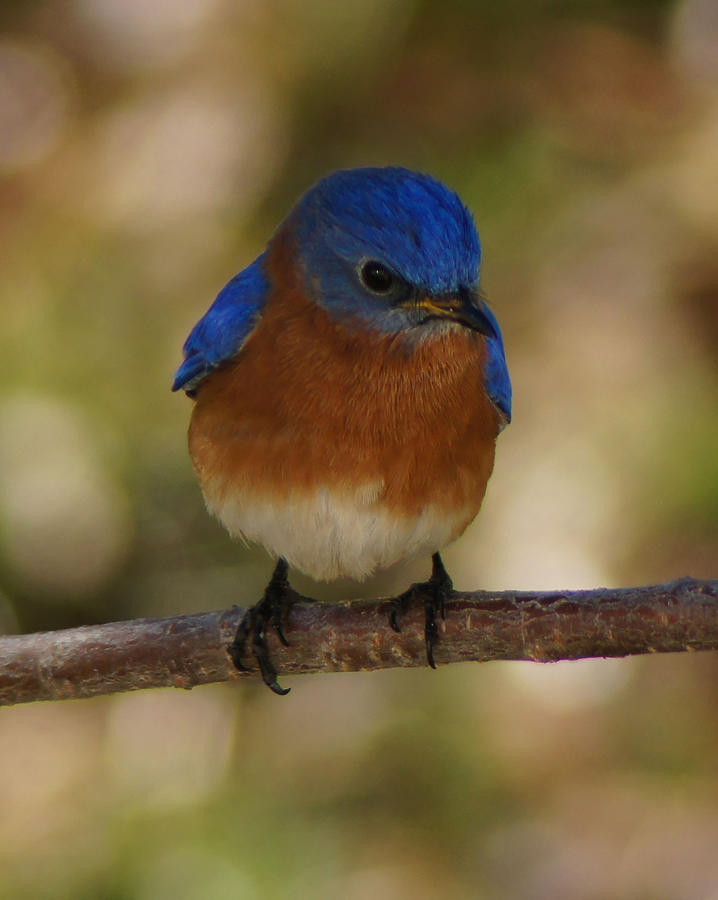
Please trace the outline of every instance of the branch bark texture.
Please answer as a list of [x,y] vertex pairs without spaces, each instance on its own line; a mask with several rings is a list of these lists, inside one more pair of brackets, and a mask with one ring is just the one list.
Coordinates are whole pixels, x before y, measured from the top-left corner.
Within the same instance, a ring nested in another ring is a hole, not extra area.
[[[718,582],[686,578],[667,584],[610,590],[534,592],[454,592],[446,609],[446,620],[438,620],[439,642],[435,654],[438,665],[461,661],[530,660],[542,662],[589,657],[619,657],[636,654],[718,649]],[[196,685],[256,676],[256,671],[237,673],[226,651],[245,610],[236,609],[157,619],[141,619],[44,633],[0,637],[0,706],[40,700],[72,699],[152,687],[173,686],[188,689]],[[290,610],[285,631],[292,646],[284,648],[273,633],[268,634],[269,651],[280,675],[320,672],[359,671],[426,665],[421,603],[406,612],[398,635],[388,625],[389,599],[319,604],[302,597]]]

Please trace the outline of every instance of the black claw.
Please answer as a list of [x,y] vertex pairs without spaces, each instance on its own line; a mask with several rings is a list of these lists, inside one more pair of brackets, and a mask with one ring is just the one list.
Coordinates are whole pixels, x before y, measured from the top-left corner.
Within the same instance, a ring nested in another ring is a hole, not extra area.
[[410,591],[397,597],[393,598],[392,597],[389,614],[389,620],[391,628],[397,633],[401,633],[401,629],[398,622],[398,617],[404,614],[406,607],[405,601]]
[[431,668],[436,669],[433,651],[434,647],[438,641],[438,630],[436,624],[434,603],[427,599],[424,604],[425,618],[425,644],[428,663]]
[[277,673],[269,657],[264,639],[263,633],[260,640],[255,636],[252,643],[254,655],[259,666],[263,681],[275,694],[281,695],[285,695],[289,693],[291,689],[285,689],[280,686],[277,680]]
[[277,634],[279,639],[283,646],[289,647],[290,645],[283,632],[282,628],[281,623],[273,623]]
[[233,641],[227,648],[230,655],[235,666],[239,671],[244,672],[248,671],[247,667],[243,664],[242,659],[246,642],[250,632],[254,630],[254,624],[251,609],[246,612],[239,625]]
[[282,688],[277,681],[277,672],[270,659],[266,641],[266,629],[268,624],[274,628],[283,646],[290,646],[282,630],[282,621],[287,609],[296,596],[288,581],[288,566],[285,560],[280,558],[270,581],[261,600],[246,612],[238,627],[234,640],[227,648],[237,670],[245,672],[249,670],[243,663],[247,643],[251,635],[251,648],[265,684],[276,694],[287,695],[291,690]]
[[445,620],[445,603],[453,587],[453,583],[444,566],[438,551],[432,557],[432,573],[428,581],[412,585],[407,591],[392,600],[389,615],[389,621],[393,631],[400,632],[398,616],[404,613],[409,604],[419,595],[423,599],[425,616],[425,627],[424,631],[427,660],[430,667],[435,669],[434,649],[439,641],[439,635],[436,620],[437,611]]

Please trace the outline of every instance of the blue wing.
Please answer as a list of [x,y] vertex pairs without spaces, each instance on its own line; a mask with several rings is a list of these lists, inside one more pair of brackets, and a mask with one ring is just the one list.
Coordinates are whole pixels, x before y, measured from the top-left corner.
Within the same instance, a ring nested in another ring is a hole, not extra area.
[[175,375],[172,390],[192,391],[207,375],[223,362],[233,357],[239,350],[251,332],[264,304],[269,288],[269,283],[264,271],[264,253],[249,266],[232,279],[221,291],[209,309],[192,330],[183,346],[184,360]]
[[488,352],[488,356],[484,371],[486,391],[490,399],[506,418],[506,425],[511,421],[512,407],[512,388],[506,361],[502,335],[497,321],[493,313],[485,303],[482,308],[493,326],[495,335],[486,337]]

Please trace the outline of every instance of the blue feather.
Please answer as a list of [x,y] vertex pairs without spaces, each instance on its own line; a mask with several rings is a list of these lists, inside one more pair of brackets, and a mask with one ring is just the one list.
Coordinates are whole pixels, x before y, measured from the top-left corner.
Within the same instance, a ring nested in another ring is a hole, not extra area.
[[506,418],[506,424],[510,423],[512,415],[512,388],[506,360],[502,336],[497,320],[487,304],[483,304],[483,311],[494,327],[495,335],[486,338],[488,354],[484,372],[485,388],[490,399],[503,413]]
[[184,361],[176,373],[172,387],[173,392],[182,389],[191,392],[215,367],[235,356],[251,332],[264,304],[269,288],[269,283],[264,271],[264,253],[249,266],[232,279],[221,291],[209,309],[192,330],[183,347]]

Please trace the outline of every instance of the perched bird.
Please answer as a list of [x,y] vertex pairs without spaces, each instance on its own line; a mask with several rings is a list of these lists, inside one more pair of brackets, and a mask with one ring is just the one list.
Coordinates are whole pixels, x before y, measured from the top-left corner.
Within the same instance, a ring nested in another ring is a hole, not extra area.
[[[263,598],[246,615],[229,650],[241,670],[248,640],[268,687],[283,694],[265,644],[265,627],[274,625],[283,643],[282,612],[291,595],[287,567],[293,566],[320,581],[346,576],[357,579],[416,555],[433,555],[432,578],[403,595],[405,600],[420,590],[425,599],[427,656],[431,665],[438,635],[435,620],[452,585],[438,551],[461,534],[478,513],[493,466],[496,437],[511,418],[511,388],[499,325],[479,293],[480,244],[472,217],[457,195],[431,176],[396,167],[340,170],[319,181],[302,197],[271,238],[265,252],[229,282],[188,336],[172,390],[184,389],[195,401],[189,431],[189,452],[209,511],[234,535],[262,544],[279,561]],[[390,622],[398,630],[396,608]]]

